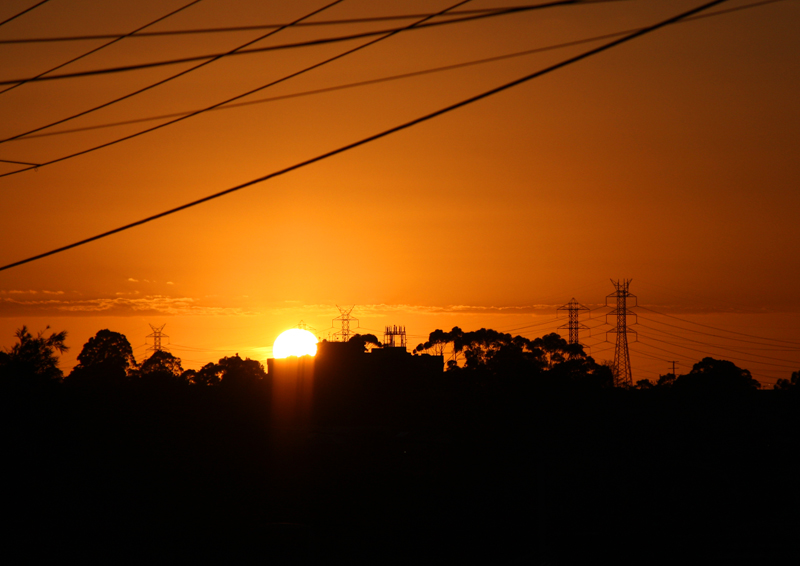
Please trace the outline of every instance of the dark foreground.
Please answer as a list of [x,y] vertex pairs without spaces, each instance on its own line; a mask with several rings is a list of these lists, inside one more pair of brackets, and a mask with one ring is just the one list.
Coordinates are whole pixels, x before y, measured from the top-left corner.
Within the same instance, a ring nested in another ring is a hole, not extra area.
[[62,387],[38,392],[5,391],[3,397],[3,510],[12,527],[4,530],[3,552],[20,562],[320,564],[336,561],[358,564],[569,564],[605,562],[619,564],[714,563],[795,564],[800,524],[800,398],[768,391],[729,397],[677,397],[666,392],[624,391],[537,394],[521,389],[403,399],[361,398],[357,403],[319,404],[306,420],[276,422],[266,391],[187,390],[85,391]]

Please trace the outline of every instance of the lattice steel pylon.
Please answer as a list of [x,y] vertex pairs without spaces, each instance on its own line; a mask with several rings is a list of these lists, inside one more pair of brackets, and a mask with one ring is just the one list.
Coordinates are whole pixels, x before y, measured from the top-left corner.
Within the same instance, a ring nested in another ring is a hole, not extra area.
[[335,341],[348,342],[352,335],[350,329],[350,322],[354,321],[358,322],[358,319],[350,315],[355,306],[345,309],[336,305],[340,312],[340,316],[334,319],[333,322],[340,321],[341,323],[341,330],[333,334],[333,336]]
[[148,358],[153,354],[158,351],[166,350],[161,343],[162,338],[169,338],[167,335],[163,334],[163,329],[166,325],[166,323],[160,327],[156,327],[151,324],[149,325],[154,332],[146,337],[149,338],[153,338],[153,346],[147,349],[146,354],[146,358]]
[[579,339],[579,330],[582,329],[589,330],[589,327],[579,322],[579,314],[581,310],[589,311],[589,308],[579,303],[573,297],[568,303],[558,308],[557,310],[568,310],[568,323],[558,327],[558,329],[568,329],[569,336],[568,341],[569,344],[580,344]]
[[616,326],[608,332],[617,334],[614,361],[614,387],[631,387],[633,383],[628,344],[628,333],[638,336],[636,331],[627,328],[627,315],[636,317],[636,313],[628,309],[629,306],[634,307],[638,304],[629,305],[629,298],[636,301],[636,296],[629,292],[629,287],[632,279],[616,281],[611,280],[615,288],[615,292],[606,296],[606,306],[608,306],[608,299],[616,298],[616,307],[605,316],[617,316]]

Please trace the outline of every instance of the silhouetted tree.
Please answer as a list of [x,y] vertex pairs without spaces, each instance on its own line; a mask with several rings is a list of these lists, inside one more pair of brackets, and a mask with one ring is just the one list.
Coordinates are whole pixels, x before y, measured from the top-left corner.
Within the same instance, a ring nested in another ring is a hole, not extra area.
[[593,358],[584,354],[581,347],[580,353],[569,356],[563,361],[555,363],[542,374],[549,387],[583,390],[594,390],[613,387],[613,381],[614,371],[611,365],[605,363],[601,364],[596,363]]
[[669,373],[664,375],[660,375],[655,385],[656,387],[661,388],[668,388],[672,386],[675,381],[677,377],[674,373]]
[[217,365],[220,369],[220,385],[224,387],[232,387],[253,385],[260,382],[266,378],[266,373],[262,364],[258,361],[247,358],[242,360],[237,353],[235,356],[222,358]]
[[454,357],[453,361],[457,364],[458,358],[458,354],[463,348],[456,348],[456,342],[460,344],[464,333],[459,327],[455,326],[451,331],[447,332],[437,329],[430,333],[427,341],[416,346],[414,353],[428,352],[434,355],[443,355],[448,344],[453,344]]
[[550,369],[555,365],[563,362],[569,359],[586,357],[583,348],[580,344],[570,344],[557,333],[551,333],[539,338],[534,339],[531,346],[540,350],[544,353],[545,368]]
[[[533,374],[541,371],[544,367],[544,353],[533,346],[531,341],[521,336],[513,337],[509,334],[483,328],[472,332],[462,332],[453,338],[454,351],[464,354],[465,364],[464,369],[468,372],[473,372],[477,375],[501,377],[514,377]],[[448,362],[448,370],[454,371],[458,368],[457,364]]]
[[778,380],[774,388],[774,389],[784,391],[800,391],[800,370],[792,373],[790,380],[782,378]]
[[689,374],[679,376],[675,381],[672,387],[677,390],[712,391],[726,392],[755,390],[760,388],[760,383],[751,376],[749,370],[739,368],[733,362],[706,357],[694,365]]
[[78,358],[79,363],[73,370],[66,379],[66,383],[85,384],[106,384],[113,385],[120,384],[126,381],[131,371],[136,368],[136,363],[131,346],[125,335],[105,329],[101,330],[85,344]]
[[362,350],[366,351],[370,345],[374,347],[381,347],[382,345],[378,339],[374,334],[356,334],[347,341],[354,344],[361,344]]
[[43,330],[35,337],[29,333],[25,325],[15,332],[18,342],[0,356],[0,376],[5,380],[11,380],[33,385],[61,381],[63,373],[58,367],[58,354],[62,354],[69,349],[64,343],[67,335],[66,330],[46,337]]
[[221,384],[222,374],[222,369],[219,364],[211,362],[205,365],[199,370],[188,376],[188,380],[194,385],[207,386],[215,386]]
[[178,383],[182,383],[181,377],[184,371],[181,365],[181,360],[166,350],[158,350],[143,362],[138,369],[133,371],[132,375],[147,383],[159,384]]

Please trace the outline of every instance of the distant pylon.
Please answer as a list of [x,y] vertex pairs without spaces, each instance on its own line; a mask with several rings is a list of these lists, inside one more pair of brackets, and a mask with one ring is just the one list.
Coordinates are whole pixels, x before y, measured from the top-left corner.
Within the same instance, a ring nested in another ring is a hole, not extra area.
[[588,326],[584,325],[579,322],[579,312],[583,310],[588,311],[591,309],[579,303],[573,297],[568,303],[558,308],[557,310],[568,310],[568,323],[564,325],[559,326],[558,329],[568,329],[569,336],[568,341],[569,344],[580,344],[579,339],[579,330],[582,329],[589,330]]
[[302,320],[300,320],[300,321],[296,326],[297,329],[299,329],[311,331],[316,332],[316,329],[310,326]]
[[154,332],[146,337],[149,338],[153,338],[153,346],[147,349],[146,353],[146,357],[149,357],[153,354],[158,351],[166,350],[162,344],[162,338],[169,338],[167,335],[163,334],[163,328],[165,327],[166,323],[160,327],[156,327],[151,324],[149,325]]
[[629,287],[632,280],[611,281],[615,288],[615,292],[606,296],[606,306],[608,306],[608,298],[616,298],[616,308],[607,314],[606,317],[616,315],[617,319],[615,328],[607,332],[616,333],[616,342],[614,364],[614,386],[619,387],[631,387],[633,383],[627,336],[629,332],[636,335],[636,331],[628,329],[626,319],[627,315],[636,316],[634,312],[628,309],[628,306],[636,307],[637,304],[628,305],[628,298],[636,301],[636,296],[629,293]]
[[354,321],[358,322],[358,319],[350,315],[355,306],[345,309],[336,305],[340,312],[340,316],[332,320],[341,322],[341,330],[333,334],[335,341],[347,342],[352,335],[350,329],[350,322]]

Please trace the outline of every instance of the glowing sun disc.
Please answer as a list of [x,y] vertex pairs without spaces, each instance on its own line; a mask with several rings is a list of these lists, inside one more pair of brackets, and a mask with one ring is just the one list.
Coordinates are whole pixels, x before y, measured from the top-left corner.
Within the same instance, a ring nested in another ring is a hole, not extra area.
[[315,356],[317,349],[317,339],[310,331],[296,328],[282,332],[276,339],[273,346],[273,358],[280,359],[295,356]]

